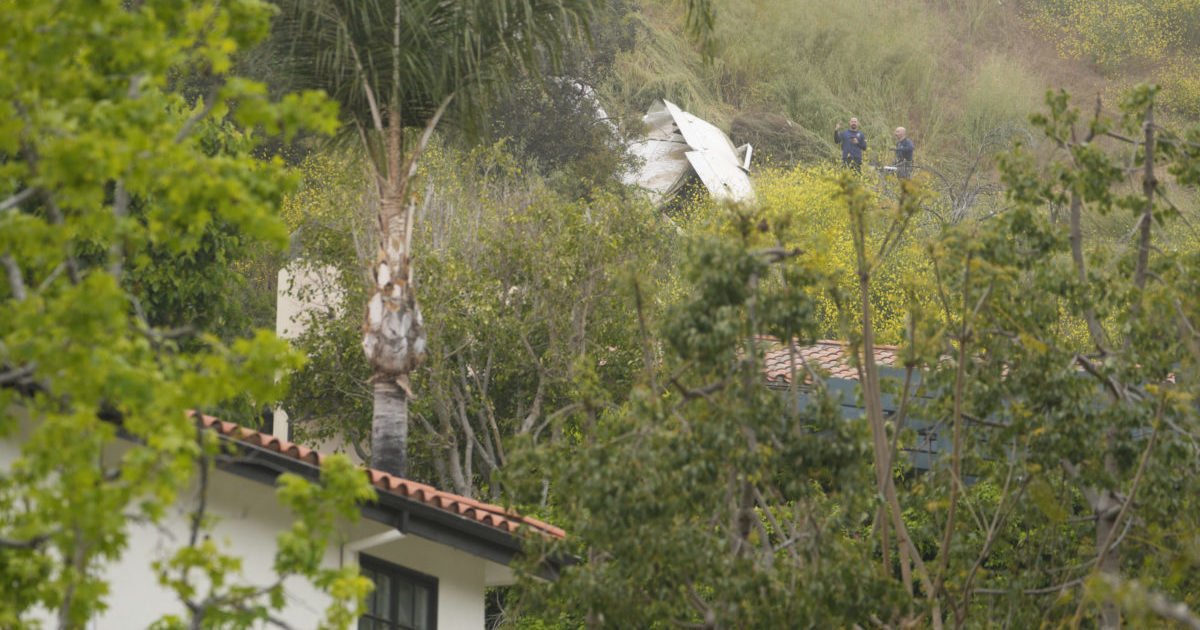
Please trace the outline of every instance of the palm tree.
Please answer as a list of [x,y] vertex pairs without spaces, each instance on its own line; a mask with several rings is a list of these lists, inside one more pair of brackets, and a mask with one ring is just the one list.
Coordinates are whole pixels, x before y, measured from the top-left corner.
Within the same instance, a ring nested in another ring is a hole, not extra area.
[[[407,471],[409,375],[424,359],[426,336],[413,282],[412,240],[416,205],[413,188],[418,162],[435,128],[445,118],[470,133],[477,130],[493,90],[518,73],[557,67],[568,47],[586,37],[594,11],[607,0],[278,0],[283,11],[276,23],[275,41],[289,46],[283,57],[292,66],[286,73],[311,87],[322,87],[340,103],[345,133],[360,141],[373,175],[378,201],[379,252],[371,271],[374,287],[368,303],[362,344],[373,372],[372,467],[403,476]],[[688,30],[706,51],[711,51],[715,13],[710,0],[683,0]]]
[[370,273],[375,283],[367,307],[362,345],[372,369],[374,396],[371,463],[377,469],[405,476],[407,469],[409,375],[425,357],[426,335],[413,281],[412,241],[416,206],[413,185],[421,155],[438,123],[446,117],[469,131],[476,128],[491,90],[518,71],[537,72],[540,62],[554,65],[568,46],[586,33],[594,7],[604,0],[282,0],[282,13],[276,24],[276,41],[286,41],[294,78],[327,91],[340,103],[346,132],[357,137],[366,155],[378,198],[379,251]]

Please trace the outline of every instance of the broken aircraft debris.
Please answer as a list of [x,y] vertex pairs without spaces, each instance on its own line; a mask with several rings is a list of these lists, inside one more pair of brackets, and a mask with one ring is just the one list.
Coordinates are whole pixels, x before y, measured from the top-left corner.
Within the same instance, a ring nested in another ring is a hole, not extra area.
[[751,202],[755,197],[749,174],[752,147],[748,144],[735,148],[727,135],[715,126],[681,109],[669,101],[661,100],[654,104],[643,119],[647,129],[646,136],[629,147],[630,153],[638,159],[639,165],[622,174],[621,183],[642,188],[656,205],[661,205],[673,197],[682,187],[689,176],[694,173],[713,197],[718,201]]

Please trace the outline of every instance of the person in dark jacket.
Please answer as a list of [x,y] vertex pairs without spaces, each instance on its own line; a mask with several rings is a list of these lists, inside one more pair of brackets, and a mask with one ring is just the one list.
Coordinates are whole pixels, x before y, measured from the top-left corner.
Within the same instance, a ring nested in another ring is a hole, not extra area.
[[861,172],[863,151],[867,148],[865,136],[859,128],[858,120],[855,116],[849,120],[849,129],[841,130],[840,122],[835,125],[834,141],[841,145],[843,165],[852,167],[856,171]]
[[911,177],[914,160],[914,146],[911,139],[907,138],[906,129],[903,127],[897,127],[894,132],[896,140],[896,145],[893,150],[896,155],[895,165],[897,170],[897,174],[899,178],[907,179]]

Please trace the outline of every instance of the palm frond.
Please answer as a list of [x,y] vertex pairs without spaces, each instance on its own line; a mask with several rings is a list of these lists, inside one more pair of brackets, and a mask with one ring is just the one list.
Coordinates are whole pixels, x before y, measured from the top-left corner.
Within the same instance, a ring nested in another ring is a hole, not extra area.
[[[324,89],[340,103],[348,128],[381,132],[388,111],[400,111],[399,125],[412,128],[422,127],[446,98],[453,97],[446,119],[470,134],[478,130],[498,85],[519,73],[535,74],[557,67],[569,47],[586,41],[586,33],[596,7],[605,0],[279,0],[281,12],[275,23],[274,40],[286,46],[287,70],[299,87]],[[381,149],[373,139],[366,148],[374,155]]]

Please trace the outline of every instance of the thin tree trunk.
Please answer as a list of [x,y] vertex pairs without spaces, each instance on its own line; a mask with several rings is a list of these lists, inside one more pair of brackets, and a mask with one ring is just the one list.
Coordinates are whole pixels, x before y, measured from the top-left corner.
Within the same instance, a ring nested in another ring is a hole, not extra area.
[[970,307],[969,303],[972,255],[968,254],[963,280],[962,325],[959,332],[958,347],[958,356],[956,364],[952,422],[951,485],[947,518],[941,546],[940,561],[934,584],[934,590],[939,592],[944,582],[949,566],[950,550],[953,537],[962,477],[962,459],[964,444],[963,427],[963,405],[966,363],[969,359],[967,349],[970,333]]
[[[1155,192],[1157,182],[1154,169],[1155,151],[1156,147],[1154,128],[1153,103],[1147,109],[1143,125],[1144,133],[1144,153],[1143,190],[1145,197],[1145,205],[1139,228],[1138,249],[1134,281],[1136,286],[1139,290],[1144,289],[1148,275]],[[1140,304],[1140,300],[1134,303],[1135,318]]]
[[[1114,539],[1114,531],[1117,525],[1117,518],[1121,511],[1122,501],[1111,492],[1103,491],[1095,508],[1096,520],[1096,545],[1098,554],[1105,552],[1104,546]],[[1100,619],[1100,629],[1105,630],[1119,630],[1121,626],[1121,615],[1119,605],[1110,597],[1106,597],[1101,604]],[[1111,579],[1120,579],[1120,556],[1118,544],[1108,548],[1101,561],[1100,572]]]
[[[1072,193],[1069,209],[1069,217],[1070,227],[1069,240],[1072,257],[1080,283],[1086,286],[1089,282],[1083,250],[1082,220],[1081,219],[1083,203],[1078,193]],[[1089,305],[1084,311],[1085,319],[1090,336],[1097,348],[1102,353],[1107,354],[1107,343],[1104,331],[1096,315],[1093,307]]]
[[[1153,103],[1146,110],[1143,124],[1144,138],[1144,152],[1143,193],[1146,197],[1145,204],[1139,227],[1138,246],[1134,275],[1134,284],[1140,292],[1131,307],[1130,321],[1139,319],[1143,297],[1140,293],[1144,290],[1148,274],[1156,180],[1154,170],[1155,139],[1153,119]],[[1097,551],[1102,555],[1099,570],[1111,580],[1120,581],[1120,550],[1118,545],[1106,548],[1114,538],[1114,532],[1123,502],[1111,492],[1102,491],[1094,509],[1097,516],[1096,527],[1096,539]],[[1100,625],[1101,630],[1119,630],[1121,626],[1121,611],[1117,603],[1109,596],[1101,602]],[[1105,459],[1106,470],[1111,474],[1116,474],[1117,468],[1114,458],[1110,453]],[[1132,334],[1126,334],[1122,347],[1128,351],[1132,345]],[[1116,437],[1114,432],[1109,432],[1108,441],[1110,446]]]
[[[864,215],[853,215],[856,224],[853,228],[858,271],[862,325],[862,349],[861,374],[862,392],[874,445],[874,457],[878,489],[888,509],[879,511],[879,517],[890,513],[891,525],[895,532],[898,546],[909,546],[909,557],[913,562],[923,588],[931,606],[931,618],[933,629],[940,630],[943,626],[939,598],[928,570],[921,558],[902,519],[902,513],[891,472],[890,447],[887,439],[882,407],[880,382],[874,354],[872,311],[870,299],[871,266],[866,253],[866,229]],[[880,524],[881,528],[888,526],[886,522]],[[881,542],[885,539],[881,530]]]
[[458,442],[457,435],[451,421],[451,415],[455,412],[450,407],[450,403],[443,399],[436,402],[438,416],[441,421],[443,436],[446,442],[445,450],[448,461],[444,461],[456,493],[465,496],[475,496],[467,480],[468,478],[464,473],[464,465],[458,449]]
[[[927,597],[931,603],[932,625],[937,630],[942,629],[942,622],[939,597],[933,585],[930,575],[913,543],[901,516],[902,512],[891,473],[890,453],[885,432],[878,372],[874,356],[874,346],[869,295],[869,274],[863,272],[860,276],[860,288],[863,311],[863,396],[874,439],[877,483],[890,512],[898,546],[909,546],[909,558],[914,562]],[[907,559],[902,557],[902,563]]]

